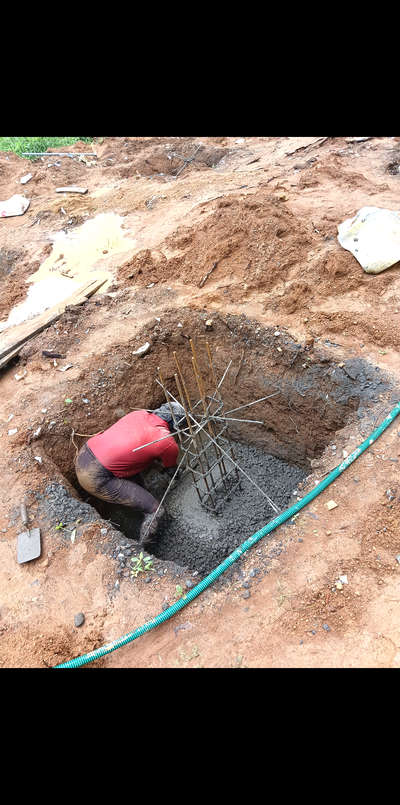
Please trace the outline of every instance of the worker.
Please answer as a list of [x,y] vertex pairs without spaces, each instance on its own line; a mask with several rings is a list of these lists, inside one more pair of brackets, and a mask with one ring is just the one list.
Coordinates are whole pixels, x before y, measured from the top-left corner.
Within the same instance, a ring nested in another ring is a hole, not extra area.
[[179,403],[172,402],[162,405],[151,412],[144,410],[133,411],[120,419],[106,430],[90,438],[78,452],[75,464],[76,474],[80,485],[91,495],[106,501],[127,506],[145,514],[140,528],[139,541],[144,547],[153,542],[157,531],[165,513],[164,507],[159,505],[158,500],[137,481],[141,481],[139,474],[153,465],[165,469],[171,478],[175,471],[179,450],[177,443],[171,434],[181,426],[185,417],[185,411]]

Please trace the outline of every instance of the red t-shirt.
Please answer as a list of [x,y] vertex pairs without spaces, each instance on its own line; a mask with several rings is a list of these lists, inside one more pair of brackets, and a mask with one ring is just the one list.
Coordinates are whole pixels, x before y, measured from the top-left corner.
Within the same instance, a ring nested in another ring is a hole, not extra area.
[[[104,432],[89,439],[87,444],[103,467],[109,470],[117,477],[128,477],[147,469],[155,458],[161,458],[164,468],[176,466],[179,449],[174,439],[170,434],[169,424],[156,415],[143,410],[130,413],[123,417]],[[136,448],[168,435],[169,437],[136,451],[131,452]]]

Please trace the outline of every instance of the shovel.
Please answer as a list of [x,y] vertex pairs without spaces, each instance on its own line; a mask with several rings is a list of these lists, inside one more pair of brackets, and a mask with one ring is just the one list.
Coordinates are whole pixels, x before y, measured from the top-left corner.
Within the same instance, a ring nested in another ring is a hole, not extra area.
[[[23,532],[18,535],[17,550],[17,560],[19,564],[30,561],[39,557],[41,553],[41,543],[40,528],[33,528]],[[25,504],[21,504],[21,517],[23,525],[28,526],[28,518]]]

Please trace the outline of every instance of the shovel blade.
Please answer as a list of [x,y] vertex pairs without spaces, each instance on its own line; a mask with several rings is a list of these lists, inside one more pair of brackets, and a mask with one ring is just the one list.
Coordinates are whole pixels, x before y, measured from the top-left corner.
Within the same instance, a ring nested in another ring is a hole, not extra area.
[[18,535],[17,552],[17,560],[19,564],[38,558],[41,552],[41,547],[40,528],[34,528],[27,531],[23,532]]

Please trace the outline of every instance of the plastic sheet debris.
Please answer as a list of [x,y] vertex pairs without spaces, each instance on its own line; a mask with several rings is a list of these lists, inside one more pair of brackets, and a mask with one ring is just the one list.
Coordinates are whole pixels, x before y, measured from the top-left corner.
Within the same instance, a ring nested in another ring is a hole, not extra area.
[[65,186],[67,187],[62,187],[56,188],[56,192],[59,193],[72,193],[85,194],[88,192],[88,188],[86,188],[75,186]]
[[29,173],[25,175],[20,179],[20,183],[22,184],[26,184],[32,178],[32,174],[30,173]]
[[341,246],[352,253],[356,258],[366,273],[377,274],[392,266],[400,260],[400,211],[374,207],[362,207],[353,218],[349,219],[338,225],[338,240]]
[[10,217],[22,215],[26,212],[30,204],[30,201],[31,200],[22,195],[16,194],[4,201],[0,201],[0,217]]
[[150,345],[151,346],[149,342],[146,342],[146,343],[131,354],[135,355],[142,356],[146,354],[150,349]]

